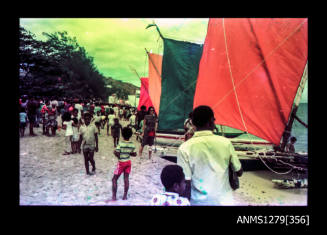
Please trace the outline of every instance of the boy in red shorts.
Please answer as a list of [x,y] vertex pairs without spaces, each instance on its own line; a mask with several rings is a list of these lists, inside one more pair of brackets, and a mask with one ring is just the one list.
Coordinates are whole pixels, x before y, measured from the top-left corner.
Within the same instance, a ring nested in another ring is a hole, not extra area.
[[137,155],[135,151],[135,146],[133,142],[128,140],[131,138],[132,134],[132,129],[125,126],[122,130],[123,141],[120,142],[116,148],[114,152],[114,155],[119,159],[118,164],[116,170],[114,171],[114,175],[112,179],[112,201],[115,201],[116,199],[117,185],[117,181],[121,174],[124,173],[124,193],[123,200],[127,200],[127,194],[129,187],[129,176],[131,169],[131,163],[130,156],[136,157],[135,156]]

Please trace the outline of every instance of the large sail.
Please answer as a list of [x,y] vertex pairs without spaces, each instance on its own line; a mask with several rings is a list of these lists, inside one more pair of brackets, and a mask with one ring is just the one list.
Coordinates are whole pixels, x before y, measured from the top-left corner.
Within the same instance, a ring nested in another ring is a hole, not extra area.
[[161,80],[162,60],[162,55],[150,53],[148,53],[149,60],[148,65],[149,63],[149,70],[148,74],[149,78],[149,95],[150,97],[156,112],[159,117],[160,98],[161,96]]
[[200,64],[194,99],[194,107],[201,105],[207,105],[213,108],[217,124],[229,126],[252,134],[276,144],[279,144],[289,117],[294,99],[307,61],[308,47],[308,30],[307,19],[298,18],[294,19],[230,19],[210,19]]
[[137,110],[141,110],[141,106],[143,105],[146,106],[147,110],[150,106],[153,106],[151,99],[149,95],[149,93],[148,88],[149,90],[148,78],[142,77],[140,79],[141,81],[140,96],[138,105]]
[[160,109],[158,130],[172,130],[183,129],[184,122],[188,115],[193,109],[193,100],[197,77],[198,75],[199,64],[202,53],[202,45],[188,42],[172,40],[172,39],[163,38],[164,44],[164,51],[162,63],[162,75],[161,88]]

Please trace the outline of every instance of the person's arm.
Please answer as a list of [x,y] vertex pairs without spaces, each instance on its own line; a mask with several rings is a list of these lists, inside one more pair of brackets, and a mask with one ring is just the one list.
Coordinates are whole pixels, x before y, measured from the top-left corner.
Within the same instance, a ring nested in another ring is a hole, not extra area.
[[117,150],[113,150],[115,151],[113,152],[115,156],[119,159],[120,155],[120,151],[119,153]]
[[241,163],[238,157],[232,144],[233,143],[230,143],[230,147],[231,159],[232,166],[236,173],[238,177],[241,177],[243,173],[243,171]]
[[191,198],[191,180],[185,180],[186,185],[184,193],[181,195],[180,196],[188,198],[189,201]]

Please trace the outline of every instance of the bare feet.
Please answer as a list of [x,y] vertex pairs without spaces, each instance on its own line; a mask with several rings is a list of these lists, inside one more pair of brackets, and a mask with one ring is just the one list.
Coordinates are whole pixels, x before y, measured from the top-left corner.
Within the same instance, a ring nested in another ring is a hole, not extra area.
[[112,197],[112,199],[109,199],[104,202],[106,203],[113,202],[117,201],[116,197]]

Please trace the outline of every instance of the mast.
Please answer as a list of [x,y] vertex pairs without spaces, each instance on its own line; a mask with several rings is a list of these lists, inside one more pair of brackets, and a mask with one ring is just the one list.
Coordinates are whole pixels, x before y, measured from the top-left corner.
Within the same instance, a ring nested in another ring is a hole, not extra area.
[[294,119],[298,119],[296,115],[297,110],[300,102],[304,87],[307,80],[307,71],[308,63],[306,63],[306,64],[298,90],[297,95],[294,102],[292,111],[290,116],[289,121],[286,127],[282,138],[281,151],[284,152],[285,150],[286,145],[288,142],[289,138],[291,134],[292,127],[294,120]]

